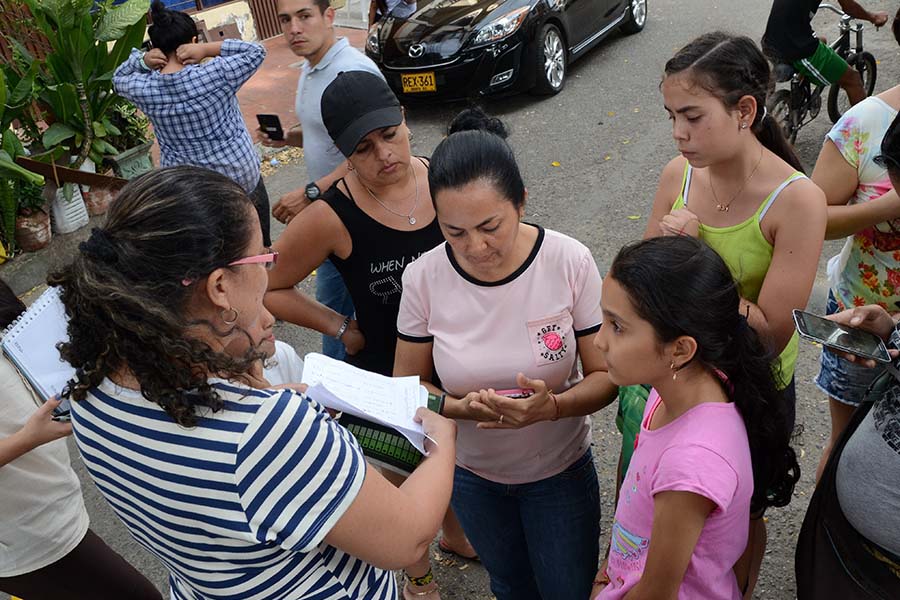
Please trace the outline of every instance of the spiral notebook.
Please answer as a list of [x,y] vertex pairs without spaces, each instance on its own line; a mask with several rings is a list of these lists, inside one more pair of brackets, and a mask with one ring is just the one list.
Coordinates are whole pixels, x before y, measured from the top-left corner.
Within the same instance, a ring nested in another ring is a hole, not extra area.
[[0,342],[3,352],[29,382],[32,387],[44,401],[61,392],[69,380],[74,377],[75,371],[67,362],[63,361],[56,347],[59,342],[67,341],[67,321],[64,308],[57,288],[50,287],[15,321],[4,331]]

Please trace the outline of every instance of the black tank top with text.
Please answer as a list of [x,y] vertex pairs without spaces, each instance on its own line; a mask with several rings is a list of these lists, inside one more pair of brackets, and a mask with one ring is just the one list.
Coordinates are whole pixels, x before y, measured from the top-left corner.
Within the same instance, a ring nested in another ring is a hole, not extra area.
[[336,184],[323,194],[322,198],[335,212],[349,233],[352,243],[351,254],[344,260],[332,254],[330,258],[340,273],[350,293],[356,312],[357,321],[366,341],[365,348],[354,356],[347,355],[346,361],[358,367],[388,376],[392,376],[397,334],[397,320],[402,289],[402,273],[410,262],[444,241],[436,217],[424,227],[411,231],[393,229],[375,220],[360,208],[353,197],[348,197]]

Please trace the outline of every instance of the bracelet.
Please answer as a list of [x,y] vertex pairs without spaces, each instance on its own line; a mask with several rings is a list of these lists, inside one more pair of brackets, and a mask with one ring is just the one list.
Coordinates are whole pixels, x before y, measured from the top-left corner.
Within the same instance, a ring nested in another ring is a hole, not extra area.
[[334,337],[339,340],[341,339],[343,335],[347,330],[349,326],[351,320],[351,316],[346,316],[343,322]]
[[553,390],[548,390],[548,395],[552,400],[554,404],[555,408],[555,416],[550,421],[557,421],[560,416],[560,408],[558,400],[556,396],[552,391]]

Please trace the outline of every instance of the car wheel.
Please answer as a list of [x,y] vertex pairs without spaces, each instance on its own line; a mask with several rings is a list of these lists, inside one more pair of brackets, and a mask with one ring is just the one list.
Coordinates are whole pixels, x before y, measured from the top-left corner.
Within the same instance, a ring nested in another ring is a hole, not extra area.
[[555,25],[547,23],[543,26],[539,35],[535,62],[536,76],[536,83],[533,92],[540,95],[553,95],[562,90],[565,84],[567,72],[567,64],[566,47],[559,29]]
[[630,4],[627,16],[621,27],[622,31],[627,34],[634,34],[642,31],[646,23],[647,15],[647,0],[630,0]]

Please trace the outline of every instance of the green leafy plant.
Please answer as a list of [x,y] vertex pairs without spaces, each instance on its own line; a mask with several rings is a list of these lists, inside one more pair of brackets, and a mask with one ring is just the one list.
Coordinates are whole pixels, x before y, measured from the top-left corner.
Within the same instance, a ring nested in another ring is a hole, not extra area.
[[18,214],[29,215],[39,211],[45,212],[46,201],[43,195],[43,186],[24,180],[16,180],[14,187],[14,191],[18,204]]
[[147,143],[153,139],[150,129],[150,120],[130,101],[120,98],[112,107],[109,114],[109,121],[117,131],[107,137],[107,141],[117,148],[122,151]]
[[10,126],[24,113],[34,96],[34,82],[36,69],[30,69],[21,77],[5,64],[0,70],[0,133],[0,196],[0,228],[5,247],[11,251],[14,250],[15,219],[19,211],[19,202],[15,188],[16,182],[22,181],[39,188],[44,184],[44,178],[18,165],[14,159],[24,153],[24,147]]
[[66,153],[73,157],[73,168],[79,168],[88,157],[99,164],[104,155],[115,154],[119,151],[107,141],[108,136],[120,134],[107,113],[117,98],[112,88],[112,77],[115,69],[143,39],[146,13],[149,7],[149,0],[130,0],[118,5],[106,0],[95,5],[94,0],[21,0],[28,8],[34,20],[34,28],[48,40],[51,51],[43,61],[39,61],[28,52],[21,40],[11,39],[17,60],[13,61],[20,74],[36,69],[35,81],[38,100],[49,114],[49,118],[32,112],[28,129],[33,130],[40,119],[52,124],[40,135],[45,152],[40,155],[55,160]]

